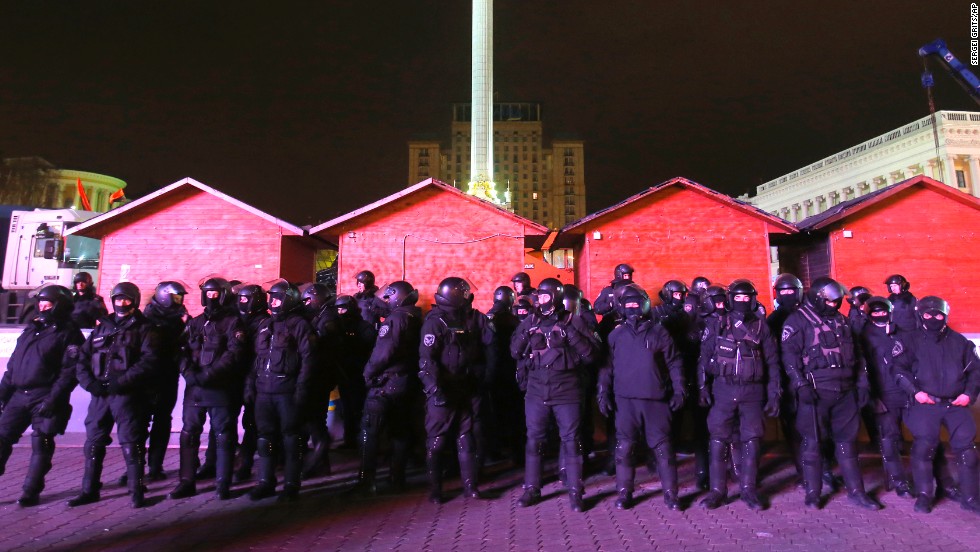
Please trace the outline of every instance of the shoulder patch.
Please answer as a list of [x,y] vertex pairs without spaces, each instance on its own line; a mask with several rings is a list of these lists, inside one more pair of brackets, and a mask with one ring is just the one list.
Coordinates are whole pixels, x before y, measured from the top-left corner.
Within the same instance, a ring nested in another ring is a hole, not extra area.
[[786,341],[792,336],[795,331],[791,326],[784,326],[781,336],[781,341]]
[[378,337],[385,337],[388,333],[390,329],[390,325],[382,325],[379,330],[378,335]]
[[423,338],[423,345],[427,347],[432,347],[435,343],[435,338],[434,334],[425,334]]
[[236,331],[234,335],[234,339],[238,341],[245,341],[245,333],[242,331]]
[[904,347],[900,341],[896,341],[891,352],[892,357],[897,357],[901,355],[904,351]]
[[69,345],[66,349],[65,353],[68,358],[73,359],[77,359],[79,355],[79,346],[75,345]]
[[693,305],[690,303],[685,303],[684,307],[684,311],[690,313],[693,311]]

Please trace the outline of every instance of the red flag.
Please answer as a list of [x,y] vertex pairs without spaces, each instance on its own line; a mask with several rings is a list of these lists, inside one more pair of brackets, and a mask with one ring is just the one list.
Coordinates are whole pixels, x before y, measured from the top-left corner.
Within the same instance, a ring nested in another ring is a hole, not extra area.
[[123,189],[119,189],[111,194],[109,197],[109,203],[110,205],[118,201],[125,199],[125,197]]
[[85,191],[80,178],[77,178],[77,190],[81,200],[84,210],[88,211],[92,211],[91,205]]

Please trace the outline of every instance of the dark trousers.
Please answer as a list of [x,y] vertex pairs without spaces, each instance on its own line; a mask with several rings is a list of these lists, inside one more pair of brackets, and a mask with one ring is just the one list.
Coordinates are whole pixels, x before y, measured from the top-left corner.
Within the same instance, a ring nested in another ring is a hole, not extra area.
[[92,396],[85,421],[86,433],[86,444],[104,447],[112,443],[110,434],[114,424],[117,428],[117,436],[121,445],[141,445],[146,442],[147,434],[147,427],[145,415],[146,397],[139,395],[111,395],[107,396]]
[[762,383],[742,384],[730,384],[716,378],[712,384],[713,404],[709,410],[706,422],[711,439],[731,443],[736,435],[742,442],[754,439],[761,439],[764,434],[765,425],[763,410],[764,402],[758,398],[764,392]]

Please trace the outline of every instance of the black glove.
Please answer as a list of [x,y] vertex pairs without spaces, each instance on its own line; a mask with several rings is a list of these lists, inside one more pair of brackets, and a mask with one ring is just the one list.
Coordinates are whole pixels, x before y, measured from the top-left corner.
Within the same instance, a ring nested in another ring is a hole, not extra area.
[[870,390],[865,387],[859,387],[857,390],[858,400],[858,404],[859,408],[863,408],[870,403]]
[[669,401],[669,407],[671,411],[677,411],[683,407],[685,400],[683,393],[675,392]]
[[44,417],[50,417],[54,415],[55,411],[54,404],[48,400],[44,400],[35,406],[32,412],[33,416]]
[[702,387],[699,392],[699,405],[706,408],[712,406],[713,402],[710,390],[706,387]]
[[780,408],[779,395],[770,395],[764,407],[764,412],[766,416],[773,418],[779,417]]
[[615,404],[612,398],[608,393],[600,392],[597,397],[599,410],[601,414],[607,418],[609,418],[615,413]]
[[816,402],[818,397],[816,392],[814,388],[808,385],[804,385],[797,389],[797,394],[799,402],[803,404],[812,404]]
[[109,395],[117,395],[121,393],[121,387],[117,378],[112,378],[105,383],[108,396]]
[[432,398],[434,406],[444,406],[448,403],[446,397],[439,389],[433,393]]

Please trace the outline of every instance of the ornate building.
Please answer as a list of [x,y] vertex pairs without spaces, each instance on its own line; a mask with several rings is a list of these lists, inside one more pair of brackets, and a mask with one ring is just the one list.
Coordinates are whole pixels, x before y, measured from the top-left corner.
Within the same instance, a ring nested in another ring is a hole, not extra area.
[[92,211],[104,212],[109,210],[110,195],[126,187],[126,182],[113,177],[90,172],[61,169],[41,157],[4,158],[0,172],[0,205],[14,205],[35,208],[45,208],[60,209],[66,208],[83,209],[77,183],[80,178]]
[[842,202],[891,185],[918,175],[928,176],[969,194],[980,197],[980,112],[941,111],[936,113],[934,126],[932,117],[928,116],[876,137],[758,186],[756,195],[740,197],[762,209],[790,221],[796,222],[824,211]]
[[[494,103],[493,108],[493,179],[506,207],[516,213],[551,228],[559,228],[586,215],[585,193],[584,141],[556,139],[549,144],[544,143],[540,103]],[[440,140],[417,140],[408,142],[409,161],[408,182],[411,186],[427,178],[435,178],[454,185],[465,191],[470,178],[471,134],[471,105],[462,103],[453,105],[450,147],[444,150]]]

